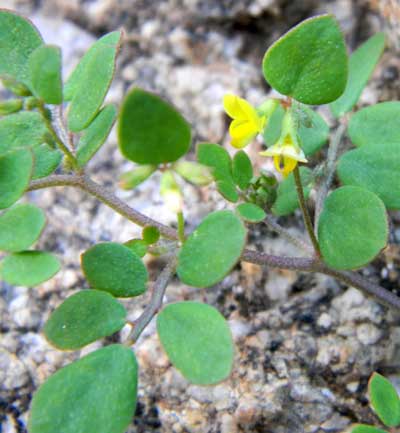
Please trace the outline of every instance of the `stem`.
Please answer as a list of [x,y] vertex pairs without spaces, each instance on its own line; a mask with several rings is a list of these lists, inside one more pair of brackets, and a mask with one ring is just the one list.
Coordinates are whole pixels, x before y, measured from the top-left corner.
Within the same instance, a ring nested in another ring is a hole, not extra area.
[[283,237],[288,241],[294,245],[300,250],[304,250],[309,252],[312,251],[309,245],[301,239],[294,236],[287,230],[279,224],[276,221],[271,215],[267,214],[263,222],[270,228],[277,233]]
[[162,305],[164,294],[169,283],[175,272],[177,263],[175,256],[165,267],[159,275],[154,284],[151,298],[149,303],[141,315],[133,323],[133,328],[125,343],[125,344],[130,345],[135,343],[143,331],[160,309]]
[[326,167],[326,175],[325,179],[322,183],[317,193],[315,208],[314,223],[314,228],[318,227],[318,223],[320,215],[322,211],[323,205],[328,192],[333,180],[336,166],[336,161],[339,148],[342,139],[347,127],[347,123],[342,123],[336,130],[332,138],[328,151]]
[[313,246],[317,257],[320,257],[321,255],[319,244],[314,232],[310,215],[307,208],[302,185],[301,181],[300,172],[297,164],[293,172],[294,176],[296,187],[298,197],[301,210],[303,215],[303,219],[308,233]]
[[164,237],[175,240],[177,239],[177,234],[175,230],[156,221],[142,214],[129,206],[116,196],[101,186],[85,176],[73,175],[53,175],[46,178],[32,181],[28,190],[35,190],[48,187],[65,186],[73,186],[89,193],[127,219],[136,224],[143,227],[148,225],[157,227],[160,232]]
[[185,236],[184,225],[185,225],[183,213],[184,212],[180,211],[177,213],[178,223],[178,235],[179,241],[183,244],[185,240]]
[[[263,266],[267,266],[284,269],[288,269],[309,272],[317,272],[332,276],[346,284],[357,288],[374,297],[381,303],[400,310],[400,298],[396,296],[389,291],[371,282],[367,279],[355,272],[340,271],[329,268],[318,259],[312,258],[282,257],[245,249],[241,256],[241,260]],[[134,223],[143,227],[147,225],[156,226],[164,237],[178,241],[178,235],[177,231],[154,220],[129,207],[127,204],[111,193],[85,176],[71,175],[53,175],[46,178],[32,181],[28,190],[31,191],[49,187],[64,186],[72,186],[77,187],[91,194],[123,216]]]
[[78,171],[80,170],[80,168],[75,157],[60,138],[54,128],[53,124],[49,119],[46,112],[46,106],[41,102],[38,106],[38,109],[52,137],[55,141],[57,145],[60,149],[66,156],[74,169]]

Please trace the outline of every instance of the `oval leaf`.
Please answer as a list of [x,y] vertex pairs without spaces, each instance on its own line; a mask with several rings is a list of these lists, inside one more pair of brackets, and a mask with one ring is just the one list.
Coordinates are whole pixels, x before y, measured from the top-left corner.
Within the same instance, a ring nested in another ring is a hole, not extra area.
[[395,427],[400,425],[400,400],[397,391],[389,380],[377,373],[373,373],[370,379],[368,388],[369,390],[369,394],[372,406],[377,415],[384,424],[389,427]]
[[133,88],[125,98],[120,113],[118,129],[119,144],[122,154],[128,159],[140,164],[159,164],[176,161],[188,151],[191,143],[191,131],[188,123],[175,108],[156,95],[138,88]]
[[393,101],[380,103],[363,109],[354,114],[351,118],[349,123],[348,130],[349,136],[354,145],[359,146],[363,146],[368,144],[383,143],[400,143],[400,102]]
[[222,280],[230,271],[239,259],[245,244],[246,235],[246,231],[241,220],[230,211],[217,211],[207,216],[193,233],[188,237],[179,254],[179,262],[177,270],[180,279],[185,283],[192,286],[201,288],[210,286]]
[[124,326],[126,317],[126,310],[118,301],[106,292],[94,290],[83,290],[67,298],[52,314],[44,327],[44,333],[49,342],[61,350],[76,350],[103,337],[108,336],[118,331]]
[[257,223],[262,221],[266,218],[266,214],[263,209],[256,205],[251,203],[241,203],[237,208],[237,210],[239,214],[245,221],[253,223]]
[[29,248],[39,237],[45,225],[45,216],[42,210],[31,204],[21,204],[15,206],[0,216],[0,250],[11,252],[18,252]]
[[[296,210],[299,206],[298,198],[293,173],[292,173],[278,185],[277,196],[271,211],[278,216],[282,216],[290,214]],[[305,198],[307,199],[310,195],[313,178],[311,170],[306,167],[300,167],[300,176],[303,188]]]
[[105,142],[111,130],[117,115],[117,108],[113,105],[108,105],[103,108],[84,132],[79,141],[77,148],[77,160],[80,167],[84,167]]
[[332,113],[335,117],[339,117],[351,110],[357,102],[360,96],[362,91],[366,85],[376,66],[383,51],[385,43],[385,37],[383,33],[378,33],[370,38],[352,53],[349,59],[349,73],[346,88],[343,94],[335,101],[330,106]]
[[60,263],[58,259],[50,253],[38,251],[23,251],[25,252],[14,253],[4,258],[0,265],[0,278],[12,285],[20,286],[33,287],[38,285],[52,278],[60,269]]
[[232,163],[232,175],[235,182],[238,187],[242,190],[247,189],[253,176],[253,169],[251,161],[245,151],[242,150],[237,152],[234,156]]
[[263,71],[265,79],[274,89],[303,103],[311,105],[318,105],[328,103],[337,99],[344,91],[347,79],[347,55],[343,36],[335,19],[329,15],[322,15],[304,21],[284,35],[267,50],[263,60]]
[[230,330],[223,316],[215,309],[209,305],[196,302],[181,302],[166,306],[157,316],[157,330],[162,344],[173,365],[192,383],[202,385],[214,384],[227,378],[231,371],[234,352]]
[[98,50],[105,46],[112,47],[119,47],[122,35],[120,31],[114,31],[103,36],[93,44],[81,59],[78,64],[69,77],[64,87],[64,98],[66,101],[70,101],[84,84],[87,77],[87,72],[90,68],[90,64],[97,55]]
[[118,344],[114,344],[98,350],[68,365],[57,372],[44,383],[35,394],[32,401],[28,427],[29,433],[52,433],[56,432],[69,433],[124,433],[131,421],[135,411],[137,394],[137,364],[134,354],[130,349]]
[[58,150],[53,148],[44,142],[42,145],[33,147],[32,150],[34,161],[34,165],[33,169],[32,180],[33,180],[45,177],[53,173],[57,169],[61,162],[63,157],[62,153]]
[[62,98],[61,57],[61,52],[60,47],[48,45],[42,45],[32,52],[29,58],[30,80],[32,84],[32,89],[35,96],[49,104],[62,104]]
[[30,54],[38,47],[44,43],[39,33],[32,23],[26,19],[11,11],[0,9],[0,76],[10,76],[21,82],[29,85],[29,72],[28,59]]
[[337,269],[353,269],[358,268],[370,262],[386,245],[388,237],[388,223],[384,203],[373,193],[360,187],[346,186],[333,191],[325,200],[318,227],[318,237],[323,258],[328,265]]
[[378,195],[389,209],[400,209],[400,142],[397,143],[371,144],[345,153],[340,159],[338,165],[338,172],[341,182],[346,185],[353,185],[363,187],[373,192]]
[[25,148],[37,146],[45,142],[45,138],[47,133],[47,129],[39,113],[35,112],[20,112],[0,119],[0,154],[19,148]]
[[0,157],[0,210],[8,207],[15,203],[23,194],[28,186],[32,171],[33,163],[32,153],[28,150],[24,149],[14,151],[4,154]]
[[105,98],[114,75],[115,63],[116,56],[118,52],[121,35],[121,32],[114,32],[112,37],[108,43],[99,44],[93,52],[89,59],[85,61],[78,78],[79,83],[77,83],[76,89],[69,106],[68,113],[68,126],[71,131],[78,132],[86,128],[96,116]]
[[98,244],[89,249],[81,257],[81,262],[83,271],[91,287],[111,293],[114,297],[130,297],[137,296],[145,292],[148,275],[145,266],[137,255],[128,247],[114,242],[107,242]]
[[235,184],[228,181],[221,180],[216,182],[217,189],[220,194],[227,200],[234,203],[238,201],[239,197]]

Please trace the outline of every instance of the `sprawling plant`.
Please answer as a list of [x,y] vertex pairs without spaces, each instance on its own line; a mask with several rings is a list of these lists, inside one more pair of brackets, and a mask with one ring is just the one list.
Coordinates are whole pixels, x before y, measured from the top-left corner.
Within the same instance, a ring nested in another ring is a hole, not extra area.
[[[260,135],[266,148],[260,154],[273,161],[274,171],[255,170],[245,150],[238,150],[232,157],[219,143],[197,143],[197,162],[184,159],[191,147],[191,126],[177,110],[158,96],[140,88],[130,89],[119,108],[103,103],[113,77],[122,37],[120,30],[105,35],[89,49],[65,83],[61,75],[61,48],[45,44],[39,32],[25,19],[11,11],[0,10],[0,78],[13,97],[0,102],[0,209],[6,209],[0,216],[1,279],[10,284],[34,287],[53,277],[60,269],[60,261],[51,253],[32,249],[45,225],[44,211],[20,198],[27,192],[51,187],[72,186],[87,192],[133,223],[143,227],[142,238],[96,244],[81,255],[81,266],[89,287],[69,297],[52,313],[43,330],[48,341],[60,350],[76,350],[120,330],[127,322],[125,307],[117,299],[140,296],[151,286],[151,298],[143,313],[131,324],[131,332],[122,344],[110,344],[62,368],[41,385],[33,398],[28,426],[30,433],[123,433],[132,419],[136,403],[138,367],[132,347],[153,317],[157,314],[157,332],[169,360],[190,382],[201,385],[218,383],[229,376],[232,368],[234,348],[227,322],[215,308],[198,302],[180,302],[164,306],[162,301],[169,281],[176,274],[182,283],[202,289],[221,282],[241,260],[265,266],[328,274],[396,308],[400,308],[400,299],[354,271],[370,263],[388,243],[388,209],[400,209],[400,102],[386,102],[352,112],[384,48],[384,34],[373,35],[348,58],[343,36],[335,19],[329,15],[315,16],[292,29],[267,50],[261,67],[266,81],[283,97],[266,99],[258,108],[228,91],[222,103],[232,122],[229,129],[233,148],[242,149]],[[116,119],[120,152],[136,166],[121,176],[120,185],[128,190],[137,187],[155,172],[161,171],[160,191],[167,206],[177,214],[177,229],[157,222],[132,208],[88,176],[87,164],[106,140]],[[212,183],[228,204],[227,209],[210,213],[190,235],[185,232],[184,196],[179,185],[184,181],[201,186]],[[308,257],[280,257],[245,248],[247,235],[253,224],[265,223],[307,253]],[[310,243],[293,237],[275,219],[292,213],[300,206]],[[325,161],[313,170],[312,160],[331,137],[327,122],[310,106],[328,104],[336,122]],[[165,257],[166,266],[151,285],[142,258],[146,253]],[[355,148],[339,155],[338,150],[346,131]],[[314,222],[307,200],[315,189]],[[342,186],[331,190],[335,172]]]

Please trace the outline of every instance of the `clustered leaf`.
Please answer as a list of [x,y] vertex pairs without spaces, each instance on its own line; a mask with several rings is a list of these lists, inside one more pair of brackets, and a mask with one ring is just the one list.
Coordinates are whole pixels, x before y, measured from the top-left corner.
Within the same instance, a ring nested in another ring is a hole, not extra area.
[[24,251],[22,252],[14,253],[7,256],[0,262],[0,278],[9,284],[18,286],[33,287],[40,284],[54,276],[60,269],[60,262],[55,256],[49,253],[41,251]]
[[28,425],[29,433],[52,433],[56,432],[71,433],[83,432],[88,433],[124,433],[131,421],[136,405],[138,367],[135,356],[130,349],[119,344],[113,344],[91,353],[59,370],[46,381],[38,390],[33,397]]
[[69,297],[54,311],[45,325],[43,330],[46,337],[54,346],[62,350],[75,350],[80,348],[103,337],[108,336],[118,331],[124,326],[126,317],[126,309],[112,296],[108,292],[93,290],[83,290]]
[[241,221],[235,214],[230,211],[216,211],[206,217],[193,233],[188,237],[181,250],[178,257],[178,265],[177,272],[180,279],[186,284],[199,288],[208,287],[220,281],[228,274],[239,259],[245,244],[246,236],[246,231]]
[[305,104],[316,105],[329,103],[337,99],[344,91],[347,80],[347,57],[344,39],[337,22],[331,15],[321,15],[304,21],[284,35],[267,50],[263,62],[263,71],[265,79],[274,89],[283,94],[291,97]]
[[140,295],[145,292],[148,276],[147,271],[139,256],[126,246],[113,242],[100,243],[87,250],[81,257],[81,262],[83,271],[91,287],[98,290],[102,290],[108,292],[116,297],[131,297]]
[[191,141],[191,129],[187,122],[176,109],[156,95],[138,88],[133,88],[125,98],[120,113],[118,128],[119,145],[122,153],[126,158],[139,164],[149,164],[156,165],[176,161],[188,151]]
[[209,305],[196,302],[180,302],[166,306],[157,316],[157,330],[163,347],[173,365],[192,383],[202,385],[208,385],[217,383],[227,378],[231,371],[232,367],[234,351],[232,337],[228,326],[223,316],[215,309]]
[[386,246],[388,239],[388,222],[385,207],[380,198],[370,191],[354,186],[344,186],[332,192],[325,200],[323,210],[320,216],[318,228],[318,238],[324,260],[331,267],[337,269],[356,269],[370,262]]
[[35,206],[30,204],[17,204],[6,212],[0,215],[0,250],[10,252],[19,252],[28,249],[39,237],[45,225],[45,216],[43,211]]

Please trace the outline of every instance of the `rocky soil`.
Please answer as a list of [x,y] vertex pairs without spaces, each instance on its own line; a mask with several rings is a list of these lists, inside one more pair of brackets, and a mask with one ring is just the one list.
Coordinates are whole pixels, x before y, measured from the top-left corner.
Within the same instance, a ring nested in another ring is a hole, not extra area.
[[[379,423],[368,407],[365,387],[372,371],[379,370],[400,384],[400,315],[388,310],[353,288],[345,287],[328,277],[268,269],[244,263],[216,290],[193,290],[174,280],[167,291],[166,302],[184,299],[200,300],[216,306],[229,320],[236,344],[235,367],[230,379],[214,387],[191,386],[171,365],[160,347],[153,323],[148,327],[137,344],[136,351],[141,368],[138,408],[128,432],[199,433],[300,433],[347,432],[354,422]],[[261,102],[270,91],[260,72],[261,58],[268,45],[286,30],[304,18],[324,12],[332,12],[337,16],[351,48],[376,31],[384,29],[389,32],[391,44],[361,100],[361,104],[400,98],[400,62],[396,54],[398,29],[389,11],[390,19],[381,18],[382,2],[396,6],[395,1],[371,2],[340,0],[323,1],[243,0],[172,0],[168,1],[136,0],[0,0],[0,6],[16,9],[29,16],[42,32],[46,41],[62,45],[66,75],[97,36],[121,27],[125,28],[125,47],[120,56],[116,78],[109,96],[110,101],[118,102],[132,84],[156,91],[174,103],[193,125],[195,141],[204,140],[227,144],[227,120],[222,111],[221,97],[228,91],[242,95],[255,104]],[[41,328],[51,312],[61,301],[86,285],[79,264],[79,254],[97,241],[125,241],[139,234],[139,229],[80,191],[65,189],[31,192],[28,198],[46,210],[49,221],[38,247],[57,253],[63,264],[62,271],[50,281],[35,289],[0,285],[0,433],[25,432],[29,403],[33,392],[48,376],[73,359],[98,347],[96,342],[78,353],[62,353],[49,346],[41,333]],[[120,174],[133,166],[122,159],[114,134],[88,167],[95,179],[117,191],[118,195],[140,211],[169,224],[174,223],[174,217],[165,209],[159,196],[156,176],[132,192],[118,191],[117,184]],[[393,291],[399,290],[400,238],[400,214],[393,213],[390,247],[363,273]],[[186,212],[189,231],[211,210],[225,206],[213,189],[197,190],[185,184]],[[300,255],[299,251],[264,227],[258,225],[249,236],[253,247],[281,255]],[[145,297],[124,302],[132,320],[140,314],[149,299]],[[297,215],[279,221],[302,237],[301,218]],[[149,258],[150,277],[155,278],[162,265],[161,261]],[[117,334],[106,341],[120,341]]]

